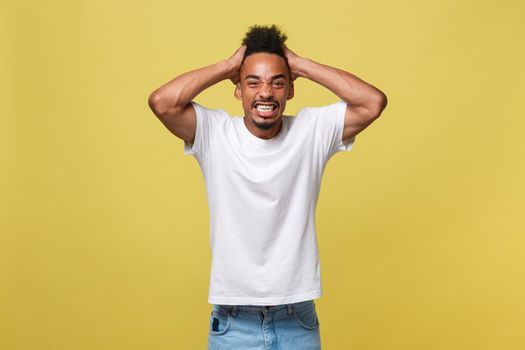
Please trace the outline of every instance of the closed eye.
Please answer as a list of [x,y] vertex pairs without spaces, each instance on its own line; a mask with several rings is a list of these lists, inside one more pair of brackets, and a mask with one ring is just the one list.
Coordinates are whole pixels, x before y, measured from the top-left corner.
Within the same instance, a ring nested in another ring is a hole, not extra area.
[[261,84],[260,83],[259,81],[251,80],[250,81],[246,81],[248,82],[246,83],[248,87],[257,87]]
[[[285,83],[286,84],[284,80],[275,80],[268,84],[271,84],[272,88],[280,89],[285,87]],[[255,80],[248,80],[247,82],[246,80],[246,85],[251,88],[256,88],[260,86],[261,84],[266,83],[266,82]]]

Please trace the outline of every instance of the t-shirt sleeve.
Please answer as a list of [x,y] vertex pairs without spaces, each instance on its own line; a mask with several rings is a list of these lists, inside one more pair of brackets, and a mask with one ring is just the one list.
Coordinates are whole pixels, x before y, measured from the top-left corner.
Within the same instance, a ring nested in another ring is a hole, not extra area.
[[321,139],[321,140],[329,157],[330,156],[339,151],[350,151],[355,141],[355,136],[346,142],[348,143],[343,143],[343,133],[347,103],[340,101],[333,104],[321,107],[310,108],[309,111],[314,120],[315,128],[317,134]]
[[210,141],[214,127],[213,124],[217,122],[220,117],[222,111],[207,108],[195,102],[191,102],[196,114],[196,129],[194,141],[192,144],[184,142],[184,154],[189,155],[200,156],[206,153],[209,147]]

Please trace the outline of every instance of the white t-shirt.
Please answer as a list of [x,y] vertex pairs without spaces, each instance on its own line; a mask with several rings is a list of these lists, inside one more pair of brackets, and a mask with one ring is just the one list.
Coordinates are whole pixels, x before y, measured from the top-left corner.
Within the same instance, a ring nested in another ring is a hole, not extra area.
[[210,214],[210,240],[212,255],[208,303],[227,305],[274,305],[292,303],[319,298],[322,294],[320,270],[315,223],[315,213],[323,171],[328,160],[335,152],[351,150],[355,137],[343,145],[342,138],[346,103],[341,101],[327,106],[301,109],[296,117],[282,116],[282,129],[274,138],[266,140],[256,137],[247,128],[242,117],[232,117],[226,111],[209,109],[193,102],[197,118],[195,139],[193,144],[184,143],[184,154],[195,156],[200,166],[205,182]]

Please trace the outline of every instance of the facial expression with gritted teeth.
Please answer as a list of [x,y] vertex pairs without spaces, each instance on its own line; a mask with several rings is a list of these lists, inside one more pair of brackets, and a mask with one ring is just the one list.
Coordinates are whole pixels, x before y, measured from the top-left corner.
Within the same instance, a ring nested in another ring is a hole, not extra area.
[[286,102],[293,97],[294,90],[288,67],[284,59],[279,55],[268,53],[255,53],[246,57],[240,69],[239,81],[235,90],[235,96],[242,101],[245,116],[244,120],[247,127],[255,136],[266,139],[271,138],[277,134],[280,130],[283,114],[286,106]]

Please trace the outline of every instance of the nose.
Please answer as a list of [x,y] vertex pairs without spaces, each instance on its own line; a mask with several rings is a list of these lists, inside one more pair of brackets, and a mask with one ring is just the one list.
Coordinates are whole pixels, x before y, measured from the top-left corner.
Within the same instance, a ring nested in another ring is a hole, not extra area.
[[259,91],[259,93],[260,97],[264,98],[268,98],[272,96],[273,96],[273,90],[272,85],[271,83],[263,82]]

